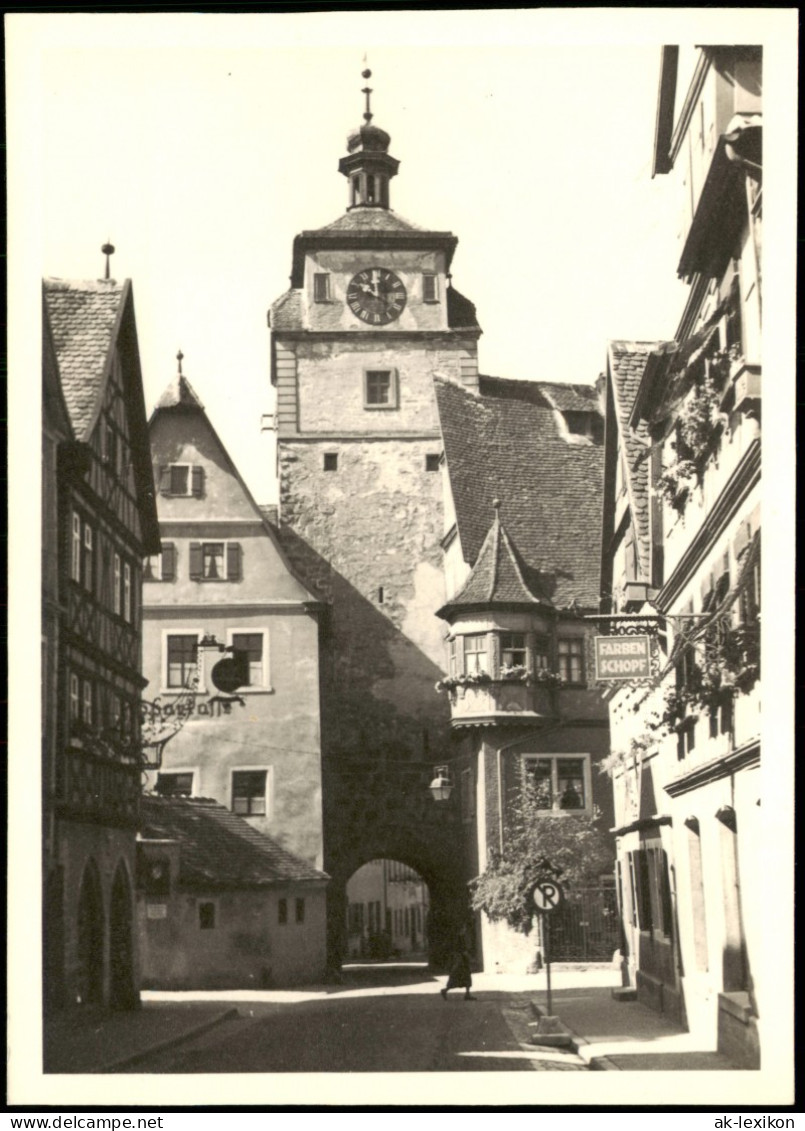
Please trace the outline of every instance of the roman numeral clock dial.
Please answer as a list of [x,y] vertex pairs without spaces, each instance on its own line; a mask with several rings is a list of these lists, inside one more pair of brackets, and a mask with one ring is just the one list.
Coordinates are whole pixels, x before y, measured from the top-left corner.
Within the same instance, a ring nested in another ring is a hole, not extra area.
[[407,297],[405,287],[397,275],[383,268],[368,268],[355,275],[349,284],[347,291],[347,304],[357,319],[370,326],[386,325],[398,318],[406,305]]

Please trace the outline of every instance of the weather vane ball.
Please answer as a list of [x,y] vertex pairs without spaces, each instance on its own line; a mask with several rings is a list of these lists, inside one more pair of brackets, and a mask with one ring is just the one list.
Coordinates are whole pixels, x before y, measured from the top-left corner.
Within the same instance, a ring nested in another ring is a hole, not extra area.
[[362,72],[362,78],[365,79],[369,79],[372,75],[372,74],[371,70],[367,68],[363,71]]

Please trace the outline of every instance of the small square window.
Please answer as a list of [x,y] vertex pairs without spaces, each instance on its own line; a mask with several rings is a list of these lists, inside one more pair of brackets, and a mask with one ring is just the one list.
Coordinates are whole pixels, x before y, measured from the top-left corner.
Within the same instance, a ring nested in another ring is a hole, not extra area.
[[232,808],[235,813],[247,816],[265,816],[267,811],[266,799],[267,771],[263,770],[250,770],[248,771],[233,771],[232,776]]
[[338,468],[338,453],[324,453],[323,460],[323,470],[329,472],[335,472]]
[[199,928],[203,930],[215,929],[216,924],[216,907],[214,902],[203,902],[198,904],[199,924]]
[[438,472],[440,467],[440,454],[427,454],[425,461],[426,472]]
[[264,637],[262,632],[255,633],[233,633],[231,640],[232,646],[237,653],[243,653],[245,669],[248,673],[246,682],[240,686],[259,687],[264,687]]
[[278,924],[285,925],[288,921],[288,902],[286,898],[280,898],[278,901]]
[[525,633],[503,633],[500,638],[501,656],[501,664],[503,668],[525,667],[527,655]]
[[305,901],[302,897],[295,900],[295,919],[297,923],[302,923],[305,919]]
[[397,403],[395,371],[391,370],[366,370],[365,375],[365,408],[395,408]]

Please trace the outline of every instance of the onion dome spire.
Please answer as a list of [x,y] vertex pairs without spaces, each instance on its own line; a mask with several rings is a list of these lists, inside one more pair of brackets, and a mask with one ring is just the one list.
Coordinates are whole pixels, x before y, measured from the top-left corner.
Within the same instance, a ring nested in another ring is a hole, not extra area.
[[362,89],[365,99],[364,123],[348,136],[347,143],[348,154],[339,161],[339,171],[348,179],[350,188],[348,208],[389,208],[389,180],[398,172],[399,162],[387,153],[391,136],[372,123],[371,99],[372,89],[367,84],[373,73],[367,68],[362,71],[362,77],[367,83]]

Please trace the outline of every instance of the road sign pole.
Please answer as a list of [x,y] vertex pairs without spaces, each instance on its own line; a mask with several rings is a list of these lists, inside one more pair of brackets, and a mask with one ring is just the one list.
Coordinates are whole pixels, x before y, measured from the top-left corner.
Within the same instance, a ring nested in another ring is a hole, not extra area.
[[550,932],[550,915],[543,913],[542,917],[544,942],[547,984],[547,1012],[548,1016],[553,1016],[552,1005],[551,976],[550,953],[550,946],[549,942]]

